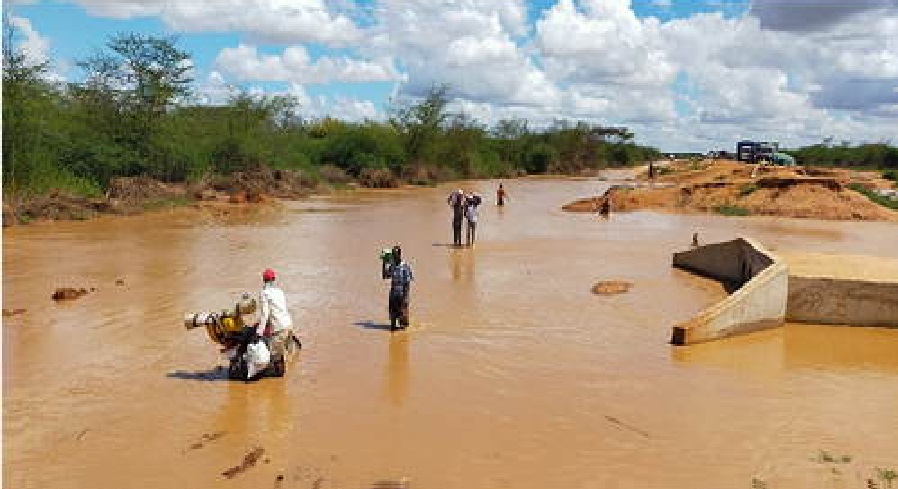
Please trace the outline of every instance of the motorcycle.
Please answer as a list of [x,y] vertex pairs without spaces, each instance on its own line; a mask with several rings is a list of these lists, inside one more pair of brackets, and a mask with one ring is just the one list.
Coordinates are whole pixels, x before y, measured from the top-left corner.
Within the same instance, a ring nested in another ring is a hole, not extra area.
[[[270,335],[259,336],[255,325],[247,325],[243,317],[256,313],[256,301],[245,293],[241,299],[232,310],[224,310],[219,313],[205,312],[185,314],[184,327],[189,330],[204,327],[211,341],[222,346],[221,351],[228,359],[228,378],[235,380],[251,380],[266,376],[281,377],[285,375],[286,367],[284,356],[271,354]],[[298,345],[298,340],[292,339]]]

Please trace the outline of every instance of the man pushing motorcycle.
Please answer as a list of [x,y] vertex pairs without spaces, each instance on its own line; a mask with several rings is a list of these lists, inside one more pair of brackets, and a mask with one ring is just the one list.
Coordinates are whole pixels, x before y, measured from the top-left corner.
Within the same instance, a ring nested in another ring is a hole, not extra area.
[[285,292],[276,283],[276,273],[271,269],[265,269],[262,274],[263,285],[259,295],[259,321],[255,328],[258,336],[269,338],[269,348],[271,352],[271,366],[275,375],[282,376],[286,371],[285,357],[293,341],[299,347],[302,347],[293,330],[293,322],[287,307]]

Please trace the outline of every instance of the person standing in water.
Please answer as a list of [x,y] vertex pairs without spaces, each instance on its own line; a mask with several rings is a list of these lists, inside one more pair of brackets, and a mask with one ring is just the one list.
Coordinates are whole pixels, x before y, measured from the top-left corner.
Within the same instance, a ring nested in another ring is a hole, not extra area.
[[388,307],[390,319],[390,330],[403,329],[409,325],[409,303],[411,282],[414,280],[411,266],[406,262],[402,260],[402,252],[400,246],[396,245],[392,249],[391,257],[392,261],[387,270],[386,277],[391,280],[391,284],[388,299]]
[[285,356],[292,342],[300,346],[299,341],[295,339],[292,319],[287,307],[286,298],[282,289],[275,284],[276,274],[272,269],[267,269],[262,272],[263,285],[259,295],[260,308],[259,313],[259,320],[256,332],[258,336],[270,336],[270,348],[272,356],[272,365],[277,375],[283,375],[286,370]]
[[447,200],[448,205],[452,208],[453,215],[452,219],[453,241],[454,246],[459,247],[462,245],[462,221],[464,216],[465,204],[465,198],[464,193],[461,189],[457,189],[450,194]]
[[504,188],[502,183],[500,183],[498,188],[497,191],[497,205],[500,206],[504,206],[505,204],[505,199],[507,198],[507,194]]
[[467,223],[467,231],[466,242],[467,246],[473,246],[476,236],[476,227],[478,219],[478,207],[482,200],[480,196],[472,193],[465,200],[465,216]]
[[610,216],[612,207],[611,194],[610,189],[605,195],[599,207],[599,215],[607,220]]

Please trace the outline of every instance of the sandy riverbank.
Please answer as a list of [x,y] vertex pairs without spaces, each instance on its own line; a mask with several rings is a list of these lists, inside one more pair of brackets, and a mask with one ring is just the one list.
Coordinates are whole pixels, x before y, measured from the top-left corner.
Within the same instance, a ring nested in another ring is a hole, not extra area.
[[[658,176],[649,182],[646,172],[641,173],[634,188],[615,188],[610,193],[614,210],[620,212],[647,209],[656,211],[681,213],[714,212],[726,215],[759,215],[833,220],[898,221],[898,212],[871,202],[867,197],[849,188],[854,183],[870,189],[888,188],[894,183],[882,178],[878,172],[867,172],[838,169],[757,167],[729,160],[697,162],[681,161],[658,167]],[[572,212],[595,212],[603,195],[580,199],[563,206],[564,210]]]

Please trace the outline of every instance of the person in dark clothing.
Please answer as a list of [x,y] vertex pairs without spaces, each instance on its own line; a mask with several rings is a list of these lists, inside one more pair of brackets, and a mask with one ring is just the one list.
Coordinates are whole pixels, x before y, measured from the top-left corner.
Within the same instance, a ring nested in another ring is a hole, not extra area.
[[389,267],[387,274],[391,281],[388,304],[390,319],[390,330],[403,329],[409,325],[409,302],[411,282],[414,280],[412,270],[409,264],[402,260],[401,248],[397,245],[392,248],[392,262]]
[[462,244],[462,224],[465,212],[465,197],[464,193],[460,188],[450,194],[447,201],[452,209],[453,215],[452,219],[453,239],[454,246],[460,247]]
[[503,183],[500,183],[497,192],[497,205],[499,206],[503,206],[505,205],[505,201],[507,197],[507,193],[503,187]]
[[606,193],[599,207],[599,215],[607,220],[610,216],[612,206],[611,197],[611,193],[610,191]]

